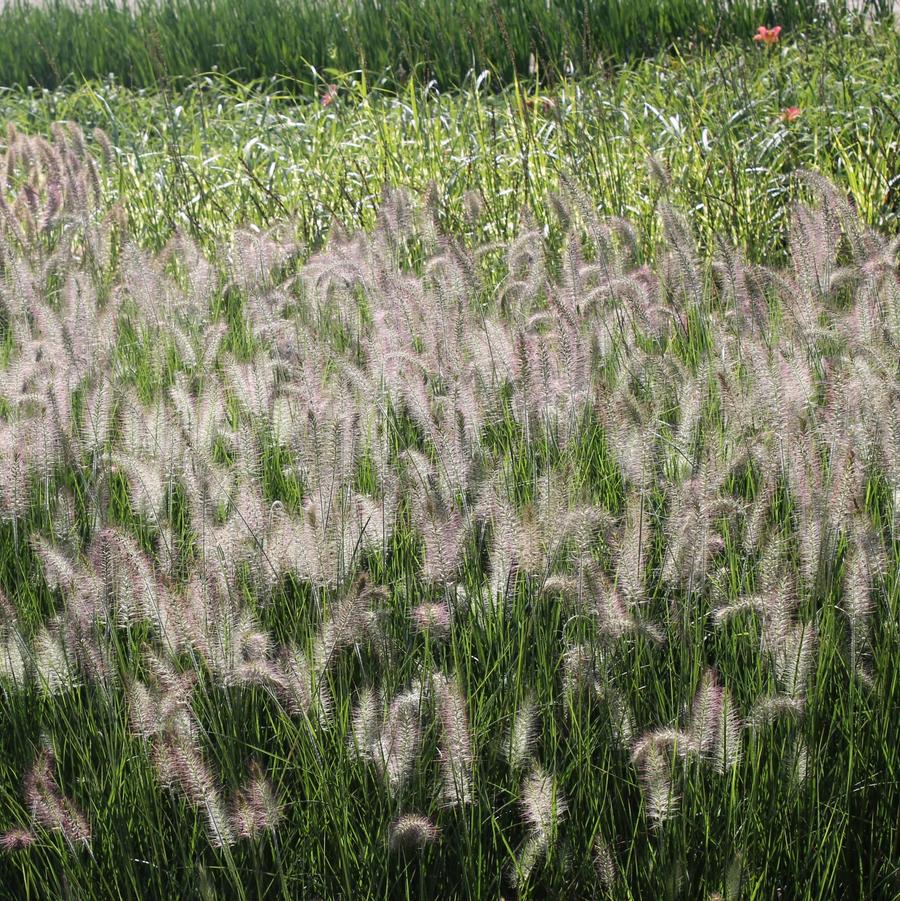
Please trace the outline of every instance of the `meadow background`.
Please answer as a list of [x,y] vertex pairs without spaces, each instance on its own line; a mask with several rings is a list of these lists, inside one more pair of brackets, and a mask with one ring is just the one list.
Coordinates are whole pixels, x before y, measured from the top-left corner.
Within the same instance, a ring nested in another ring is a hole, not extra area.
[[[236,0],[28,5],[15,0],[0,8],[0,376],[0,897],[747,898],[900,897],[899,481],[900,32],[888,4],[675,0],[642,3]],[[759,26],[781,29],[769,42],[753,40]]]

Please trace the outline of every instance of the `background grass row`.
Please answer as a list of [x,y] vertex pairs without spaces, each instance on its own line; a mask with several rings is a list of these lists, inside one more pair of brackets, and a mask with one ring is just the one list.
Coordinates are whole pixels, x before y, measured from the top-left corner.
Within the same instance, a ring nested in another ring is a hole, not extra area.
[[[198,78],[180,90],[144,91],[106,82],[53,91],[0,91],[0,118],[31,132],[45,133],[54,120],[67,119],[106,130],[119,149],[109,194],[127,207],[135,234],[142,243],[160,247],[176,227],[189,229],[210,245],[236,223],[292,219],[302,240],[317,247],[335,217],[351,227],[372,225],[384,184],[407,187],[420,195],[432,181],[439,189],[444,224],[456,234],[467,230],[462,197],[474,190],[483,204],[479,238],[509,238],[516,230],[522,205],[529,205],[546,222],[545,195],[567,177],[581,183],[605,214],[629,216],[653,240],[655,195],[646,176],[645,161],[652,153],[671,169],[673,199],[689,212],[706,246],[718,235],[744,248],[753,259],[774,262],[781,251],[792,171],[813,167],[847,188],[865,221],[889,232],[897,229],[900,212],[900,36],[891,26],[870,31],[846,26],[812,42],[798,38],[772,50],[728,48],[682,56],[661,55],[592,79],[567,79],[552,90],[542,90],[533,79],[494,93],[492,79],[470,82],[464,91],[442,93],[415,80],[400,92],[345,76],[333,104],[297,100],[289,82],[241,84],[223,76]],[[802,110],[792,123],[779,118],[790,105]]]
[[[490,69],[505,81],[529,71],[535,62],[545,73],[592,73],[607,63],[634,59],[675,43],[692,45],[737,39],[747,42],[758,25],[779,23],[788,31],[825,20],[845,8],[844,0],[661,0],[651,3],[626,0],[406,0],[189,0],[118,2],[114,0],[48,0],[39,4],[13,0],[0,7],[0,33],[6,46],[16,50],[0,56],[0,84],[56,86],[73,79],[106,78],[111,72],[119,82],[134,86],[155,86],[166,80],[216,68],[244,81],[285,74],[309,83],[311,74],[359,70],[390,72],[392,80],[403,82],[412,73],[445,87],[461,84],[470,72]],[[888,7],[888,0],[865,0],[860,6],[877,14]]]

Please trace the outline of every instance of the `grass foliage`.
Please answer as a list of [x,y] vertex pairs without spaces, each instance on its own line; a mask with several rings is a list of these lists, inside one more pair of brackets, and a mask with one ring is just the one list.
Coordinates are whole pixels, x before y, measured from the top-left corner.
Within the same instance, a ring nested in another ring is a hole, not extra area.
[[[588,79],[568,80],[551,90],[531,80],[500,91],[495,80],[472,81],[465,92],[441,93],[416,81],[400,93],[345,77],[333,103],[298,102],[289,85],[241,85],[220,77],[199,79],[182,91],[137,92],[106,83],[52,92],[0,91],[0,117],[32,132],[47,133],[56,119],[104,129],[117,148],[113,194],[128,210],[133,234],[145,245],[162,247],[176,228],[188,229],[210,247],[236,222],[264,225],[285,217],[297,222],[297,237],[313,249],[320,245],[335,217],[350,228],[373,226],[383,186],[401,186],[421,196],[432,182],[440,193],[440,222],[455,235],[468,231],[463,198],[475,190],[485,211],[474,227],[480,240],[511,240],[521,207],[527,203],[558,244],[562,236],[544,199],[566,177],[576,179],[604,213],[632,218],[643,238],[655,235],[655,193],[644,176],[644,162],[650,154],[666,162],[672,174],[671,199],[690,213],[703,244],[710,247],[718,235],[743,248],[756,262],[783,260],[787,205],[793,198],[790,175],[798,167],[813,168],[847,186],[864,222],[891,233],[900,222],[900,186],[896,162],[900,148],[900,38],[892,27],[866,32],[848,25],[815,40],[787,33],[775,48],[727,48],[684,58],[663,56]],[[799,107],[801,116],[789,123],[780,118],[788,107]]]
[[[119,2],[115,0],[44,0],[36,3],[8,0],[0,9],[0,30],[7,45],[16,48],[0,60],[0,84],[36,85],[53,88],[73,78],[105,79],[111,72],[121,84],[153,88],[170,79],[217,69],[243,81],[286,75],[308,83],[311,71],[320,73],[353,71],[386,72],[400,84],[413,72],[426,81],[434,79],[444,88],[461,84],[472,71],[491,70],[505,82],[538,66],[549,74],[590,73],[606,62],[623,62],[678,43],[694,45],[736,38],[746,40],[758,25],[778,22],[790,29],[825,20],[845,9],[844,2],[821,3],[816,0],[659,0],[647,4],[619,0],[455,0],[357,0],[351,3],[313,0],[187,0]],[[867,0],[866,7],[876,12],[887,3]]]
[[[726,242],[698,248],[691,217],[671,203],[672,177],[651,159],[657,228],[650,240],[621,217],[603,217],[572,179],[546,200],[562,239],[555,250],[526,208],[509,241],[459,240],[440,227],[439,193],[384,192],[372,231],[352,233],[336,225],[325,248],[306,259],[289,226],[232,231],[206,253],[183,231],[155,255],[135,244],[120,205],[107,209],[101,162],[108,138],[59,125],[47,139],[9,131],[0,235],[4,340],[0,557],[3,734],[0,738],[0,880],[10,897],[172,897],[339,897],[776,897],[894,896],[898,891],[897,760],[900,469],[898,242],[864,225],[843,191],[816,174],[798,173],[785,266],[753,264]],[[478,195],[465,197],[470,222],[486,214]]]
[[[674,38],[746,35],[758,22],[749,5],[690,2],[591,4],[582,47],[573,40],[578,4],[506,4],[477,29],[494,74],[474,77],[461,53],[469,25],[438,35],[406,5],[353,3],[331,19],[312,3],[282,33],[335,54],[327,64],[391,72],[381,81],[323,71],[316,85],[195,75],[211,51],[257,75],[294,56],[272,41],[283,6],[256,5],[251,29],[231,3],[185,2],[124,11],[103,4],[65,13],[42,36],[48,83],[143,45],[129,76],[153,90],[100,81],[0,95],[0,429],[0,898],[500,898],[727,899],[900,897],[900,680],[900,237],[900,38],[895,28],[842,19],[808,37],[806,3],[778,7],[785,32],[773,46],[726,46],[660,55],[579,78],[526,76],[529,53],[581,65],[603,53],[636,56]],[[0,14],[23,53],[0,64],[34,71],[41,12],[13,6]],[[457,3],[453,15],[471,24],[482,4]],[[156,83],[163,64],[190,81]],[[118,32],[135,15],[147,33]]]

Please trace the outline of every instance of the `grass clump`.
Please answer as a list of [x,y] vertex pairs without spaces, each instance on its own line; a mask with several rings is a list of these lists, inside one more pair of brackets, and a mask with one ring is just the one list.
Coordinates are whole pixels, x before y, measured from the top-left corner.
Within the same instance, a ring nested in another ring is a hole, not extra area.
[[526,207],[505,241],[446,230],[439,195],[385,190],[369,232],[335,226],[326,245],[306,255],[290,226],[233,230],[207,250],[181,230],[157,253],[139,246],[120,206],[107,210],[100,157],[107,140],[67,126],[47,139],[10,132],[0,231],[4,336],[0,560],[3,733],[0,737],[0,878],[9,891],[89,898],[194,896],[373,897],[767,897],[892,896],[898,892],[896,751],[900,492],[897,365],[900,331],[898,240],[865,223],[843,189],[809,170],[795,173],[784,264],[754,262],[723,240],[697,244],[698,214],[675,204],[677,179],[654,161],[653,230],[601,213],[574,181],[542,200],[560,240],[551,241]]

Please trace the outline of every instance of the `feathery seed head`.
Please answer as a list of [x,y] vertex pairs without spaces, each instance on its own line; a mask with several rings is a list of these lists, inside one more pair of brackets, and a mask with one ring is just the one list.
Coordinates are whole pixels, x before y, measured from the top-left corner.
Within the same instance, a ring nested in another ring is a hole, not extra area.
[[427,845],[436,841],[440,834],[440,830],[428,817],[415,814],[403,814],[390,827],[390,842],[392,850],[421,850]]
[[29,830],[18,828],[13,828],[0,835],[0,849],[8,853],[28,848],[35,842],[36,838],[34,834]]
[[436,639],[444,639],[450,636],[451,616],[449,608],[446,603],[440,603],[426,603],[418,605],[411,610],[411,617],[417,631],[424,634],[426,633]]
[[555,779],[537,766],[525,780],[521,788],[520,803],[526,821],[532,828],[535,834],[550,839],[555,838],[559,821],[564,817],[567,810],[566,800],[559,790]]

